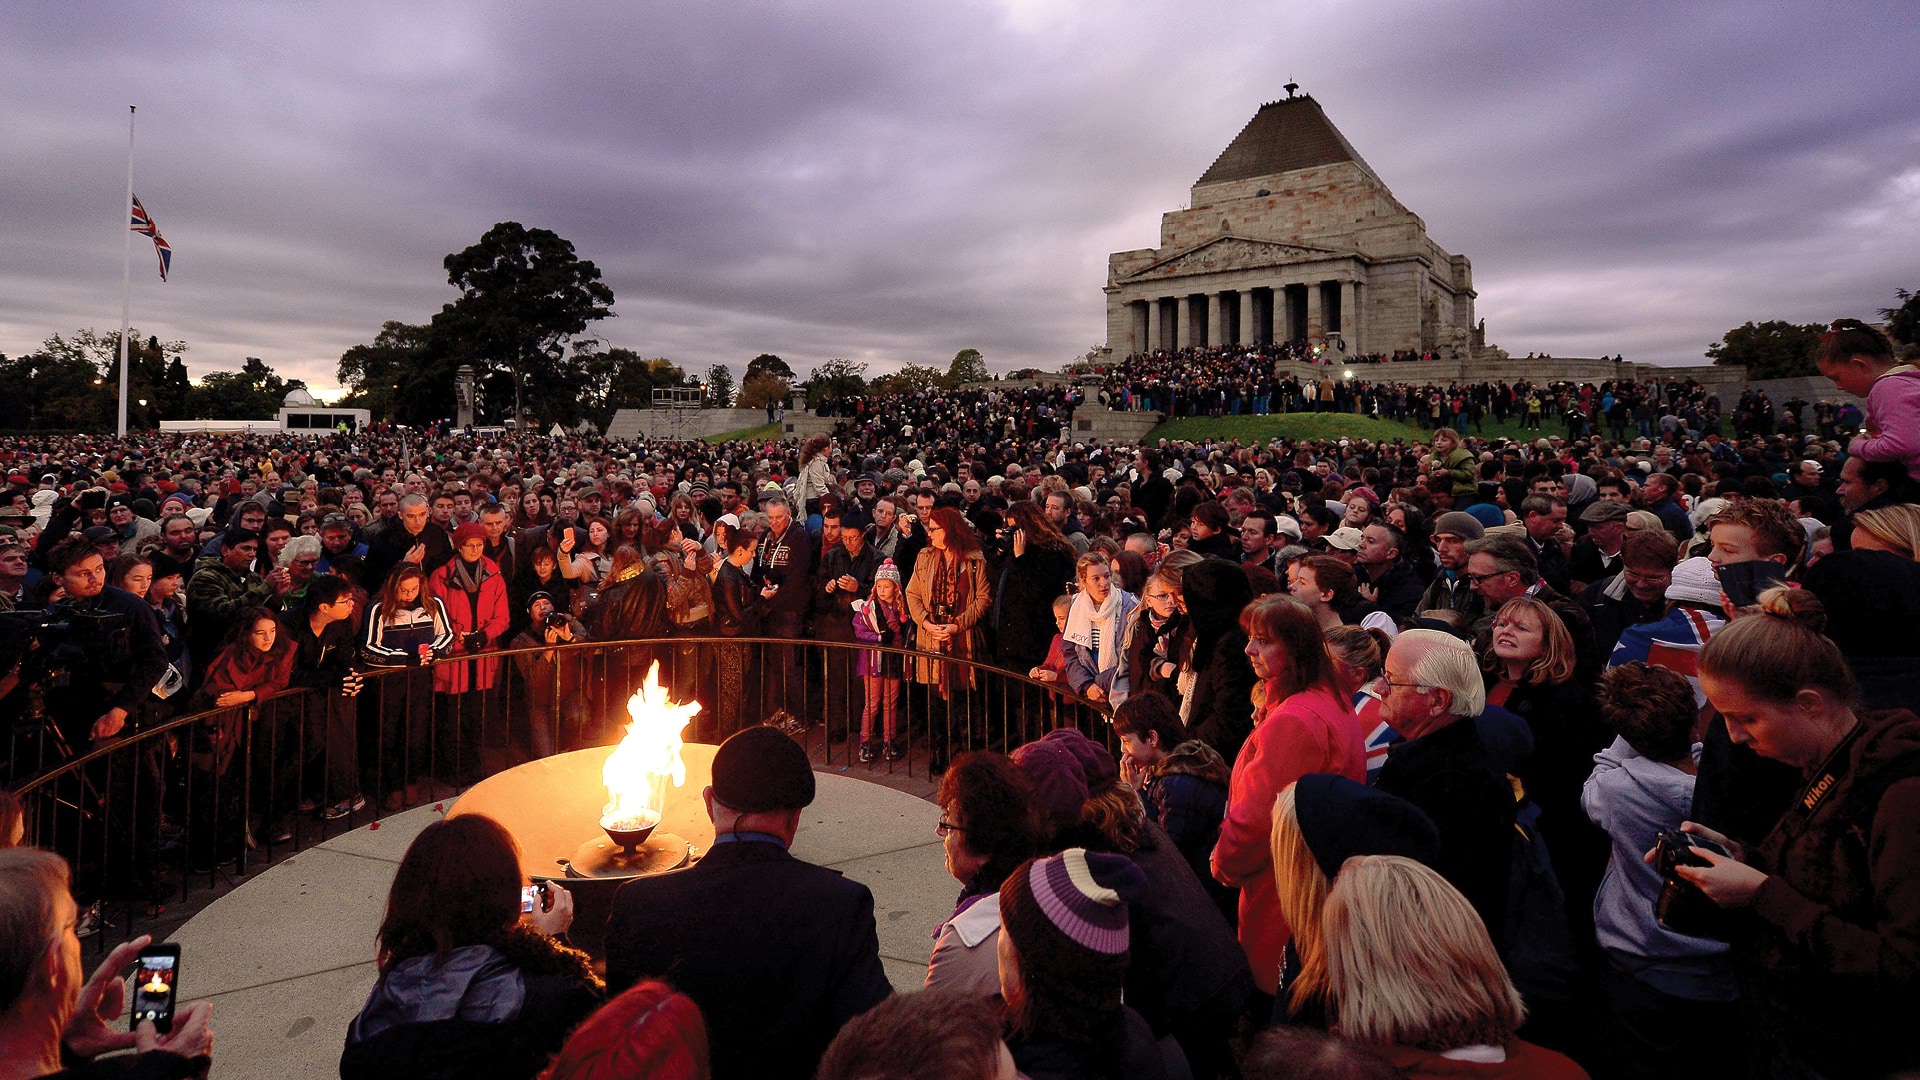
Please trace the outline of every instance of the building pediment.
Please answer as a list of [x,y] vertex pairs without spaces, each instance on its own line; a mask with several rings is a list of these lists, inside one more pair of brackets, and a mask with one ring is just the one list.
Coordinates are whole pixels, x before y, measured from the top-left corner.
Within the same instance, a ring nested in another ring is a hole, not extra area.
[[1123,281],[1142,281],[1218,272],[1279,267],[1331,258],[1348,256],[1352,253],[1306,245],[1252,239],[1238,236],[1222,236],[1167,257],[1125,277]]

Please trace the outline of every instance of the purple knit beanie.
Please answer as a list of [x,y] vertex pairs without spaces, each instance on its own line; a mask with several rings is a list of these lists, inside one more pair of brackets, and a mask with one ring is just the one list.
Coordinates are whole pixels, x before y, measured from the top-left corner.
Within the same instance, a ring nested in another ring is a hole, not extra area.
[[1039,742],[1047,744],[1056,744],[1071,753],[1079,764],[1089,795],[1098,794],[1119,780],[1119,770],[1115,758],[1107,749],[1092,740],[1076,728],[1061,728],[1048,732]]
[[1002,926],[1014,945],[1023,972],[1044,972],[1052,980],[1110,979],[1115,986],[1124,979],[1130,943],[1128,905],[1144,896],[1148,884],[1142,872],[1126,857],[1071,848],[1053,856],[1031,860],[1017,868],[1000,889]]
[[1046,828],[1052,834],[1078,826],[1082,820],[1082,808],[1089,794],[1086,775],[1077,757],[1063,745],[1043,739],[1018,747],[1010,757],[1032,782],[1036,805],[1044,817]]

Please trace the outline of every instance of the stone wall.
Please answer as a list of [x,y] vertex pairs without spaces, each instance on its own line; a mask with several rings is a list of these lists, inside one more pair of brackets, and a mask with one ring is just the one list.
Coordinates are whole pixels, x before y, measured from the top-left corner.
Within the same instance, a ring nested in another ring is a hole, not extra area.
[[760,426],[766,423],[764,409],[697,409],[683,410],[661,409],[620,409],[608,424],[606,439],[630,439],[641,437],[658,440],[697,439]]

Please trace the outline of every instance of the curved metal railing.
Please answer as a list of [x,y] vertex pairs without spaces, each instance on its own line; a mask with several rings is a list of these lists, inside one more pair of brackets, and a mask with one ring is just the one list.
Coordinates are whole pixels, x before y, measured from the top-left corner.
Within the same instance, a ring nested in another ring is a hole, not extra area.
[[[12,786],[24,809],[27,842],[63,854],[74,867],[76,896],[104,903],[116,928],[98,941],[120,940],[145,927],[160,932],[250,875],[297,851],[389,814],[447,799],[493,772],[552,753],[615,742],[627,720],[625,704],[654,662],[674,700],[697,699],[704,707],[692,722],[691,741],[718,742],[737,728],[781,718],[817,763],[911,787],[954,754],[973,749],[1008,750],[1057,727],[1074,726],[1111,745],[1104,708],[1066,689],[980,660],[853,642],[696,636],[537,646],[437,659],[423,666],[368,670],[357,698],[329,689],[294,690],[261,703],[167,717],[134,718],[129,733],[62,760],[31,732],[12,739],[8,765],[38,758],[48,765]],[[897,755],[858,761],[870,697],[873,739],[882,738],[888,695],[895,699]],[[870,682],[861,671],[897,660],[898,682]]]

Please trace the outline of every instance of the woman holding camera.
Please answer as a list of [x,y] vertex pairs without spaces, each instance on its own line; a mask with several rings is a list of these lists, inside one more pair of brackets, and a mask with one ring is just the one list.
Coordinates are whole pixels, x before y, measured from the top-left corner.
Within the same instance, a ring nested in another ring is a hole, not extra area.
[[556,647],[590,640],[583,625],[571,615],[556,608],[552,595],[537,591],[526,599],[526,627],[510,642],[513,650],[529,650],[544,644],[548,648],[538,652],[517,651],[513,658],[527,696],[527,715],[530,731],[530,748],[535,758],[550,756],[563,746],[571,748],[580,734],[589,712],[582,686],[581,660],[576,651],[562,651]]
[[1714,841],[1731,854],[1691,849],[1707,866],[1679,866],[1676,872],[1721,907],[1749,912],[1734,948],[1759,992],[1752,997],[1764,1059],[1782,1062],[1784,1075],[1880,1075],[1920,1067],[1920,1047],[1906,1029],[1920,984],[1920,717],[1905,709],[1858,713],[1859,687],[1836,646],[1822,634],[1825,610],[1807,590],[1776,588],[1762,594],[1758,612],[1738,617],[1710,639],[1700,656],[1701,686],[1725,719],[1732,741],[1802,770],[1804,786],[1765,839],[1749,849],[1690,821],[1682,829]]
[[605,990],[586,955],[556,940],[573,922],[573,897],[556,883],[528,892],[515,841],[499,822],[471,813],[430,823],[414,840],[397,868],[378,936],[378,982],[348,1032],[339,1070],[343,1080],[433,1077],[535,1077],[573,1029],[599,1005]]

